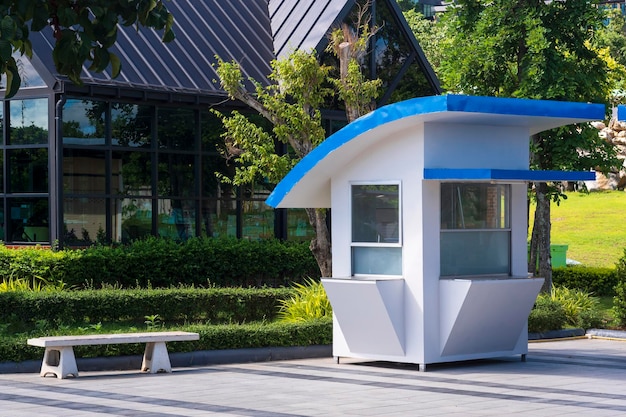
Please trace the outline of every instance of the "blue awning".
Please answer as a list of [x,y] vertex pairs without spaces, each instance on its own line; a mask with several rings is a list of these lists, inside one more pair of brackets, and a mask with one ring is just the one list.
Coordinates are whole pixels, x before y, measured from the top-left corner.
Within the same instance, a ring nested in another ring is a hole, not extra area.
[[595,172],[591,171],[550,171],[528,170],[477,169],[456,169],[434,168],[424,168],[424,180],[455,181],[522,181],[541,182],[564,181],[588,181],[595,180]]

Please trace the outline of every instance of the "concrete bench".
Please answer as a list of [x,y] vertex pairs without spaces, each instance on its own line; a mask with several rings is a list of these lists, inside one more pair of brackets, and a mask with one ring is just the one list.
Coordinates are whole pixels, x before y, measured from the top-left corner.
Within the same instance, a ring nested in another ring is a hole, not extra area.
[[27,339],[27,344],[45,348],[44,356],[41,369],[40,376],[44,377],[49,374],[53,374],[58,378],[64,379],[70,375],[77,377],[78,371],[74,353],[72,346],[134,343],[146,343],[142,364],[141,371],[152,373],[163,372],[171,372],[171,366],[165,342],[180,341],[190,341],[199,339],[199,333],[173,331],[169,332],[155,332],[85,335],[69,336],[56,336]]

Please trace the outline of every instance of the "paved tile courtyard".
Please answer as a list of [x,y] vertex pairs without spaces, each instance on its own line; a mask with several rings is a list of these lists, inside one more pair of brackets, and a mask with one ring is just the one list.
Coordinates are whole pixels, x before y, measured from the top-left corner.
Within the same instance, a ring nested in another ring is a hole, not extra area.
[[532,343],[526,362],[520,362],[519,357],[430,366],[427,372],[418,372],[415,366],[343,359],[339,365],[329,358],[219,365],[194,368],[175,368],[172,374],[142,374],[136,371],[81,372],[80,377],[61,380],[51,377],[41,378],[35,373],[0,374],[0,416],[279,416],[510,416],[626,416],[626,342],[599,339],[569,340]]

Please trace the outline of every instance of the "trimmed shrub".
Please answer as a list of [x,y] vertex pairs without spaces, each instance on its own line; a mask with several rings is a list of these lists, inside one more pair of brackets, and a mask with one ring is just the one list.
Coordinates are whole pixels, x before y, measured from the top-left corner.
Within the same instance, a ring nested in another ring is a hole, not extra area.
[[[566,316],[567,324],[576,327],[589,328],[590,322],[595,322],[600,315],[599,310],[599,299],[580,289],[570,289],[566,287],[558,286],[553,286],[549,297],[554,301],[558,302],[562,306]],[[583,317],[585,322],[583,324]]]
[[24,325],[31,325],[43,320],[57,325],[64,324],[110,322],[124,322],[143,323],[147,315],[158,315],[159,319],[167,323],[181,323],[195,321],[215,323],[239,323],[276,319],[280,306],[280,301],[291,296],[293,290],[286,288],[266,289],[240,288],[220,288],[198,289],[189,288],[185,289],[151,289],[115,290],[111,289],[74,291],[44,292],[12,292],[0,293],[0,324],[8,323]]
[[616,269],[610,268],[591,267],[581,266],[569,266],[563,267],[553,268],[553,275],[552,279],[555,286],[560,286],[572,289],[578,289],[597,296],[610,296],[615,295],[615,287],[618,281]]
[[626,326],[626,249],[624,249],[624,255],[620,259],[616,265],[617,284],[615,288],[614,307],[613,307],[615,318],[618,322],[620,326]]
[[[175,342],[168,343],[169,353],[224,349],[272,347],[287,347],[321,345],[327,345],[332,343],[332,320],[326,319],[299,323],[255,323],[239,325],[226,325],[204,326],[196,325],[178,327],[174,330],[198,332],[201,339],[197,341]],[[43,353],[43,348],[26,345],[26,339],[33,336],[20,335],[12,337],[0,337],[0,362],[21,362],[27,360],[41,360]],[[128,355],[142,355],[145,348],[145,344],[116,344],[112,345],[78,346],[74,348],[77,357],[94,357]],[[62,334],[70,334],[66,331]],[[49,334],[38,334],[41,336]]]
[[559,330],[563,328],[568,320],[564,309],[560,303],[554,300],[547,294],[541,293],[538,297],[530,314],[528,320],[528,331],[532,333],[539,333],[554,330]]
[[136,241],[127,246],[96,246],[85,249],[55,252],[43,249],[9,249],[0,245],[0,281],[12,279],[24,279],[29,281],[34,277],[53,283],[63,283],[66,287],[81,288],[114,286],[128,288],[140,287],[145,288],[164,288],[181,285],[190,286],[267,286],[276,287],[289,285],[294,282],[303,282],[304,278],[320,276],[318,266],[307,244],[294,242],[282,242],[275,239],[256,241],[229,239],[195,238],[181,243],[166,239],[152,237],[144,240]]

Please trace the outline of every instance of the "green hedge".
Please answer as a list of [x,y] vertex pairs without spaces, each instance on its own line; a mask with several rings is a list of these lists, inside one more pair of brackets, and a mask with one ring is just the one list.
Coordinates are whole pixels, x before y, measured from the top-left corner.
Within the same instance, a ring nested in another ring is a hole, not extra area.
[[277,315],[281,301],[289,297],[294,291],[288,288],[266,288],[262,289],[246,288],[223,288],[189,289],[148,289],[118,290],[111,289],[95,290],[47,292],[10,292],[0,293],[0,324],[7,323],[28,324],[43,320],[55,324],[91,323],[129,321],[143,324],[145,316],[158,314],[160,322],[173,323],[201,321],[215,323],[240,323],[274,319]]
[[559,286],[566,287],[570,289],[579,289],[597,296],[611,296],[615,294],[615,287],[618,282],[618,278],[616,270],[612,268],[589,267],[583,266],[570,266],[554,268],[552,278],[554,286]]
[[150,238],[124,246],[96,246],[80,250],[65,250],[56,252],[42,249],[11,249],[0,246],[0,280],[41,278],[47,281],[62,282],[71,287],[79,288],[108,286],[137,287],[167,287],[180,285],[209,286],[269,286],[276,287],[302,281],[308,277],[319,277],[319,270],[307,244],[274,240],[250,241],[246,240],[197,238],[181,243],[166,239]]
[[624,249],[624,255],[618,262],[616,265],[617,284],[615,289],[614,308],[615,317],[620,326],[626,326],[626,249]]
[[[168,343],[169,353],[224,349],[270,347],[288,347],[332,344],[332,320],[327,319],[301,323],[281,323],[203,326],[182,326],[175,330],[199,332],[201,338],[197,341],[177,342]],[[41,360],[43,353],[43,348],[26,345],[27,336],[19,335],[14,337],[6,337],[0,338],[0,362],[20,362],[28,360]],[[114,345],[79,346],[74,349],[77,357],[94,357],[143,354],[146,345],[140,344],[118,344]]]

